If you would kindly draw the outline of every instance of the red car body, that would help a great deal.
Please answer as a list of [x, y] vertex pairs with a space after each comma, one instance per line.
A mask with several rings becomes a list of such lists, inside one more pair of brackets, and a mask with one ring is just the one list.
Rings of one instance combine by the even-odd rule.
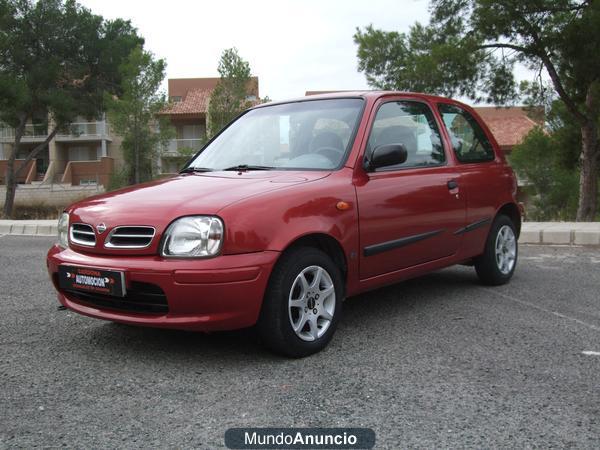
[[[129, 324], [205, 331], [233, 329], [251, 326], [257, 322], [271, 273], [282, 252], [299, 241], [313, 242], [326, 250], [343, 267], [346, 297], [455, 264], [467, 262], [482, 253], [491, 223], [500, 211], [513, 218], [519, 230], [521, 217], [516, 197], [516, 180], [493, 136], [471, 108], [449, 99], [419, 94], [388, 92], [360, 92], [326, 95], [313, 98], [364, 98], [364, 108], [343, 167], [329, 171], [245, 171], [184, 174], [86, 199], [69, 207], [70, 223], [106, 224], [107, 232], [98, 235], [95, 247], [81, 246], [71, 241], [67, 249], [55, 244], [49, 251], [47, 259], [48, 270], [58, 292], [58, 300], [66, 307], [84, 315]], [[370, 128], [379, 105], [390, 100], [410, 100], [424, 103], [430, 107], [440, 131], [446, 154], [446, 164], [428, 168], [408, 168], [400, 171], [368, 173], [363, 167], [362, 160]], [[58, 268], [62, 265], [123, 271], [127, 288], [143, 283], [159, 287], [167, 299], [168, 313], [121, 310], [113, 304], [101, 305], [74, 296], [59, 287]], [[224, 239], [219, 256], [203, 259], [168, 259], [160, 256], [159, 247], [163, 233], [174, 219], [195, 214], [219, 216], [224, 224]], [[494, 159], [483, 163], [460, 163], [452, 149], [451, 139], [438, 110], [440, 103], [460, 106], [475, 117], [493, 145]], [[156, 236], [147, 248], [131, 250], [105, 248], [102, 244], [111, 229], [123, 225], [150, 225], [156, 229]]]

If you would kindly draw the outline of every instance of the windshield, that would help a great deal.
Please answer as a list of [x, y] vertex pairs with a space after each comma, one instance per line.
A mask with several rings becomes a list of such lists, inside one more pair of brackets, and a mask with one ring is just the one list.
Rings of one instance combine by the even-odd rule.
[[282, 104], [257, 108], [246, 113], [227, 128], [213, 141], [189, 164], [187, 170], [226, 170], [245, 169], [249, 170], [290, 169], [335, 169], [341, 165], [351, 142], [362, 108], [363, 101], [359, 99], [329, 99]]

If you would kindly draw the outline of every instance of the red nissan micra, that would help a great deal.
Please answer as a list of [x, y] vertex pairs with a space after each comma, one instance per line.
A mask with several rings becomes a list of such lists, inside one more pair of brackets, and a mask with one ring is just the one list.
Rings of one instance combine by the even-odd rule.
[[128, 324], [203, 331], [236, 329], [256, 325], [260, 336], [271, 349], [292, 356], [304, 356], [320, 350], [330, 341], [340, 318], [343, 298], [458, 263], [473, 264], [481, 281], [492, 286], [508, 282], [515, 270], [521, 214], [516, 198], [517, 182], [490, 132], [470, 107], [449, 99], [419, 94], [392, 92], [358, 92], [309, 97], [293, 101], [260, 105], [247, 111], [209, 142], [177, 176], [92, 197], [69, 206], [59, 221], [59, 242], [48, 251], [48, 269], [62, 305], [84, 315]]

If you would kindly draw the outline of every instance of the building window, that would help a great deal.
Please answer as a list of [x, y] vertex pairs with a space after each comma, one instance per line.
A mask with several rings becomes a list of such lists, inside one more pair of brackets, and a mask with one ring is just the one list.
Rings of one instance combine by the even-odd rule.
[[97, 159], [97, 153], [95, 149], [84, 146], [76, 146], [68, 148], [68, 157], [69, 161], [88, 161]]

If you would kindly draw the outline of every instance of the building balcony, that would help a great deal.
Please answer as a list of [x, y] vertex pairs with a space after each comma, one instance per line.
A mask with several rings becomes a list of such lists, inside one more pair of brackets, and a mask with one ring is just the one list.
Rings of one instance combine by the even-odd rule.
[[[45, 140], [48, 134], [48, 130], [47, 125], [43, 124], [27, 124], [24, 129], [24, 131], [21, 142], [32, 142], [41, 141]], [[15, 129], [11, 127], [4, 125], [0, 125], [0, 141], [9, 143], [14, 142], [15, 136]]]
[[104, 140], [111, 140], [110, 135], [110, 131], [108, 123], [105, 121], [94, 121], [92, 122], [77, 122], [69, 124], [65, 129], [59, 131], [56, 136], [56, 140], [61, 142], [70, 141], [89, 141], [106, 139]]
[[114, 162], [113, 158], [103, 157], [98, 160], [84, 161], [69, 161], [66, 166], [64, 174], [62, 174], [60, 182], [63, 184], [67, 184], [85, 186], [97, 185], [106, 186], [109, 184], [110, 178], [114, 168]]
[[[31, 183], [32, 180], [34, 180], [36, 173], [36, 160], [32, 160], [27, 163], [27, 167], [21, 172], [17, 178], [17, 183]], [[5, 160], [0, 160], [0, 185], [6, 184], [6, 178], [7, 168], [8, 162]], [[17, 170], [24, 165], [25, 161], [24, 159], [15, 159], [15, 170]]]
[[[55, 137], [56, 141], [66, 142], [69, 141], [80, 141], [111, 140], [109, 127], [107, 121], [93, 121], [91, 122], [77, 122], [69, 124], [65, 129], [59, 131]], [[48, 135], [48, 126], [44, 124], [26, 124], [22, 138], [22, 142], [40, 142], [45, 140]], [[15, 136], [15, 129], [5, 125], [0, 127], [0, 142], [10, 143], [14, 142]]]
[[164, 148], [163, 156], [190, 156], [194, 153], [201, 149], [206, 142], [206, 140], [201, 138], [195, 138], [191, 139], [173, 139], [168, 142], [165, 149]]

